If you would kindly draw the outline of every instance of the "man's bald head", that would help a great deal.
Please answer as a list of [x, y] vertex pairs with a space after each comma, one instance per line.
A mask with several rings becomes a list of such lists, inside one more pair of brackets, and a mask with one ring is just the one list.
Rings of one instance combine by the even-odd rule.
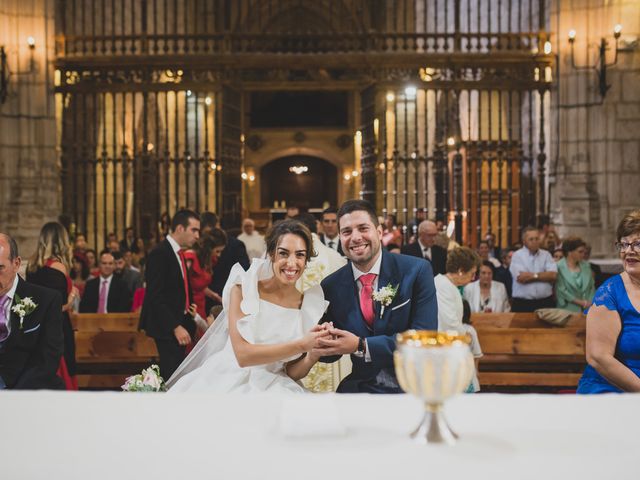
[[19, 256], [18, 251], [18, 247], [16, 241], [9, 235], [4, 233], [0, 233], [0, 248], [4, 248], [8, 253], [8, 259], [12, 261]]
[[9, 234], [0, 233], [0, 296], [4, 296], [12, 288], [15, 277], [21, 265], [21, 260], [18, 254], [18, 249], [15, 241]]
[[424, 220], [419, 224], [418, 229], [418, 236], [421, 243], [427, 248], [431, 248], [435, 243], [436, 237], [438, 233], [437, 227], [435, 223], [429, 220]]
[[250, 236], [253, 232], [255, 228], [255, 224], [253, 220], [249, 218], [247, 218], [243, 220], [242, 227], [243, 231]]

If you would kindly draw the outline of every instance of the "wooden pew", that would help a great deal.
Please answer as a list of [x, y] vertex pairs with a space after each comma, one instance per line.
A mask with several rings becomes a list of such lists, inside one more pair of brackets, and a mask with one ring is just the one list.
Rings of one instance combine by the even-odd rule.
[[533, 313], [481, 313], [472, 315], [472, 323], [478, 333], [479, 341], [484, 354], [479, 363], [479, 379], [482, 389], [494, 391], [556, 391], [564, 389], [575, 389], [586, 364], [585, 355], [585, 317], [581, 314], [575, 314], [564, 327], [555, 327], [539, 320]]
[[138, 373], [144, 368], [158, 361], [158, 355], [154, 340], [138, 330], [139, 313], [113, 313], [111, 314], [75, 314], [70, 317], [75, 333], [77, 366], [79, 387], [85, 389], [117, 389], [123, 384], [126, 377]]

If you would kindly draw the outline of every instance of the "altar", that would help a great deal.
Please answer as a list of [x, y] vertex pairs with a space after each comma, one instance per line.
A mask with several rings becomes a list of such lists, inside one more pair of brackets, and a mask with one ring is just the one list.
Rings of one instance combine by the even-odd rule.
[[[456, 447], [414, 445], [407, 436], [421, 418], [422, 406], [416, 399], [407, 395], [374, 396], [325, 394], [290, 396], [271, 395], [139, 394], [111, 393], [3, 392], [0, 396], [0, 470], [4, 479], [127, 479], [142, 478], [192, 480], [208, 478], [223, 479], [477, 479], [639, 479], [637, 433], [640, 429], [640, 395], [575, 396], [571, 395], [506, 395], [494, 394], [462, 395], [449, 401], [445, 409], [450, 425], [461, 437]], [[284, 434], [282, 421], [288, 414], [282, 407], [293, 403], [311, 416], [324, 405], [344, 428], [343, 433], [314, 433], [301, 421], [297, 431]]]

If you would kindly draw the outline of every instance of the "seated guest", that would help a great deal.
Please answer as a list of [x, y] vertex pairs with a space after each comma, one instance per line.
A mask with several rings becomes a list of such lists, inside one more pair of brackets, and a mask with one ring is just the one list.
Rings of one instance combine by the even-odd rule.
[[561, 247], [557, 247], [552, 253], [553, 260], [557, 263], [564, 258], [563, 248]]
[[495, 269], [494, 279], [504, 285], [507, 293], [508, 298], [510, 299], [512, 295], [512, 288], [513, 280], [509, 269], [514, 251], [514, 250], [510, 248], [506, 248], [501, 250], [500, 254], [501, 265]]
[[479, 242], [477, 249], [477, 253], [479, 254], [481, 261], [488, 261], [493, 264], [496, 268], [500, 266], [500, 261], [496, 258], [490, 256], [490, 245], [488, 241], [483, 240]]
[[587, 316], [586, 327], [586, 357], [588, 364], [578, 386], [578, 393], [640, 392], [640, 210], [635, 210], [624, 217], [618, 226], [616, 234], [617, 241], [616, 247], [623, 262], [624, 273], [609, 278], [597, 291]]
[[129, 251], [126, 257], [123, 252], [118, 251], [112, 253], [115, 264], [115, 275], [119, 277], [124, 283], [130, 293], [130, 297], [132, 297], [135, 291], [142, 286], [143, 280], [142, 276], [140, 272], [132, 269], [126, 258], [131, 259], [131, 255]]
[[[213, 269], [212, 276], [212, 281], [209, 288], [220, 296], [227, 281], [232, 268], [235, 263], [240, 263], [245, 270], [249, 269], [250, 262], [245, 245], [240, 240], [229, 235], [227, 238], [227, 244], [220, 256], [216, 261], [215, 265], [212, 264]], [[205, 235], [212, 232], [214, 228], [219, 227], [217, 214], [211, 212], [204, 212], [201, 216], [201, 235]], [[220, 303], [207, 297], [206, 308], [208, 311], [212, 306]]]
[[[24, 281], [17, 275], [21, 262], [15, 240], [6, 234], [0, 233], [0, 389], [64, 389], [64, 384], [61, 378], [56, 375], [62, 357], [64, 346], [62, 324], [62, 300], [59, 293], [54, 290], [32, 284]], [[12, 309], [25, 302], [28, 298], [35, 307], [25, 309], [22, 317]]]
[[558, 274], [555, 286], [556, 302], [556, 307], [576, 312], [582, 311], [590, 306], [595, 291], [594, 280], [591, 269], [588, 263], [583, 260], [586, 244], [582, 239], [575, 237], [571, 237], [564, 240], [562, 249], [564, 257], [558, 263]]
[[479, 279], [465, 286], [463, 296], [469, 303], [472, 312], [483, 312], [487, 313], [494, 312], [510, 312], [510, 305], [506, 290], [503, 284], [493, 280], [495, 268], [491, 262], [484, 260], [479, 269]]
[[584, 261], [588, 262], [591, 268], [594, 279], [595, 284], [595, 288], [599, 288], [603, 284], [607, 277], [602, 273], [601, 267], [597, 264], [590, 262], [591, 248], [590, 244], [586, 244], [585, 249], [584, 257]]
[[463, 299], [459, 289], [472, 281], [480, 264], [480, 259], [476, 252], [467, 247], [459, 247], [449, 252], [446, 265], [446, 273], [437, 275], [434, 279], [438, 308], [438, 331], [454, 330], [459, 332], [463, 331], [462, 323], [463, 313]]
[[524, 246], [513, 254], [510, 269], [513, 280], [513, 291], [512, 312], [532, 312], [539, 308], [554, 308], [553, 287], [557, 274], [557, 267], [550, 253], [540, 248], [539, 235], [539, 229], [532, 227], [526, 227], [523, 231], [522, 237]]
[[132, 294], [120, 277], [114, 274], [115, 268], [115, 261], [112, 252], [104, 251], [100, 257], [100, 276], [90, 280], [86, 283], [84, 295], [80, 303], [80, 313], [109, 313], [130, 312]]
[[266, 246], [264, 236], [260, 235], [255, 229], [255, 224], [253, 220], [249, 218], [243, 219], [242, 227], [243, 233], [236, 237], [245, 245], [249, 259], [252, 260], [255, 258], [262, 258], [266, 250]]
[[96, 252], [92, 249], [87, 249], [85, 252], [85, 256], [89, 270], [89, 276], [93, 278], [99, 276], [99, 268], [97, 264]]
[[401, 248], [400, 246], [393, 243], [391, 243], [386, 246], [387, 251], [391, 253], [399, 254], [403, 253], [401, 252]]
[[500, 260], [501, 256], [501, 249], [496, 244], [496, 236], [492, 232], [488, 231], [485, 235], [484, 241], [486, 241], [489, 248], [488, 254], [490, 258]]
[[125, 238], [119, 242], [120, 247], [120, 251], [128, 251], [134, 253], [138, 253], [138, 245], [136, 241], [136, 237], [134, 229], [132, 227], [128, 227], [125, 232]]
[[84, 290], [86, 282], [89, 278], [89, 268], [85, 256], [80, 254], [75, 253], [73, 257], [72, 266], [71, 270], [69, 274], [73, 282], [73, 286], [75, 286], [78, 290], [79, 296], [82, 297]]
[[446, 270], [447, 250], [435, 244], [438, 231], [435, 223], [426, 219], [418, 225], [418, 238], [416, 242], [406, 245], [401, 249], [401, 253], [417, 257], [424, 258], [430, 262], [433, 270], [434, 276], [440, 274], [444, 274]]
[[402, 231], [396, 223], [396, 217], [392, 214], [387, 214], [384, 221], [383, 225], [383, 229], [382, 244], [386, 247], [390, 243], [401, 245], [403, 244], [403, 236]]

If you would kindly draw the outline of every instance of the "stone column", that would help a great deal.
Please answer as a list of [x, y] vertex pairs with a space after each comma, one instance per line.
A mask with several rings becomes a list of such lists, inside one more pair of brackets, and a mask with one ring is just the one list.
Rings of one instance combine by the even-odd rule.
[[[46, 221], [55, 220], [60, 212], [60, 175], [56, 149], [56, 133], [55, 104], [53, 91], [54, 27], [54, 2], [42, 0], [1, 0], [0, 5], [0, 45], [4, 46], [11, 75], [6, 100], [0, 107], [0, 231], [7, 232], [16, 238], [22, 258], [29, 257], [34, 250], [40, 228]], [[35, 47], [31, 50], [28, 44], [28, 37], [35, 39]]]
[[[570, 2], [554, 0], [551, 23], [554, 35], [554, 49], [559, 53], [556, 74], [558, 88], [552, 103], [552, 126], [551, 205], [552, 221], [557, 224], [560, 236], [578, 235], [592, 243], [595, 255], [615, 256], [612, 245], [617, 224], [625, 213], [640, 206], [637, 193], [640, 182], [640, 51], [637, 40], [640, 35], [640, 4], [633, 0], [574, 0]], [[603, 99], [598, 89], [598, 76], [595, 70], [579, 71], [572, 67], [568, 32], [573, 29], [577, 32], [574, 46], [576, 64], [595, 66], [598, 60], [598, 48], [603, 37], [608, 43], [607, 62], [613, 62], [615, 54], [615, 41], [612, 30], [617, 23], [623, 28], [619, 44], [623, 51], [619, 52], [616, 66], [607, 67], [607, 83], [611, 86]]]

